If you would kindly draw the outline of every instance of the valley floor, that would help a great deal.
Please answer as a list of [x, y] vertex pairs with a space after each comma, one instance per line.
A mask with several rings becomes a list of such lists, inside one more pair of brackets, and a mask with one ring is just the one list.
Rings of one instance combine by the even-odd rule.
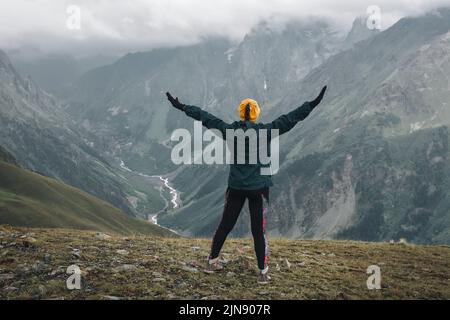
[[[232, 239], [226, 242], [222, 255], [226, 263], [226, 269], [223, 273], [207, 274], [203, 269], [210, 244], [209, 239], [163, 238], [138, 236], [124, 237], [84, 231], [52, 229], [29, 229], [0, 226], [0, 299], [7, 299], [417, 299], [450, 299], [450, 246], [420, 246], [405, 244], [369, 243], [346, 241], [317, 241], [269, 240], [271, 252], [269, 262], [273, 282], [267, 285], [257, 285], [255, 263], [251, 239]], [[66, 273], [68, 265], [77, 265], [81, 270], [81, 290], [67, 290], [66, 281], [70, 275]], [[366, 282], [369, 276], [366, 272], [369, 265], [379, 265], [382, 277], [380, 290], [368, 290]]]

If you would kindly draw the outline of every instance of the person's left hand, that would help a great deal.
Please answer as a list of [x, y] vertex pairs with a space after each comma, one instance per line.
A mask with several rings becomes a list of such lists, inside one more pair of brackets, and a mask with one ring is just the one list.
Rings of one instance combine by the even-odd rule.
[[326, 90], [327, 90], [327, 86], [324, 86], [321, 91], [319, 95], [312, 101], [310, 101], [310, 105], [311, 103], [313, 107], [317, 106], [322, 100]]
[[178, 97], [174, 98], [173, 97], [169, 92], [166, 92], [166, 95], [168, 99], [172, 105], [174, 107], [180, 110], [184, 111], [185, 107], [185, 105], [181, 103], [178, 99]]

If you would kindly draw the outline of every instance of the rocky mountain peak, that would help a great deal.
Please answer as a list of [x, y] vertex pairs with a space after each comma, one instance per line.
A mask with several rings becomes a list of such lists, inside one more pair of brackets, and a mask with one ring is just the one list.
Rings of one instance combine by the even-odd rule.
[[377, 29], [369, 29], [367, 26], [367, 18], [362, 16], [356, 18], [353, 22], [352, 26], [344, 41], [344, 48], [347, 49], [351, 48], [355, 44], [359, 42], [367, 39], [379, 33], [381, 31]]

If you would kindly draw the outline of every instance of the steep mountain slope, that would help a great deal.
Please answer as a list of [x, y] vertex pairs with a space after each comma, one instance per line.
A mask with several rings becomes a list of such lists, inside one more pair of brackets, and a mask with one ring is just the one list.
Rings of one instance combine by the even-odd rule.
[[78, 189], [69, 186], [50, 178], [26, 170], [0, 160], [0, 224], [8, 224], [14, 226], [81, 229], [86, 230], [94, 230], [126, 235], [133, 234], [140, 234], [164, 236], [174, 236], [171, 232], [147, 222], [132, 218], [122, 212], [108, 203], [92, 196]]
[[[333, 241], [275, 240], [271, 241], [270, 271], [273, 281], [263, 286], [256, 284], [256, 263], [253, 256], [251, 239], [230, 240], [225, 244], [223, 252], [226, 262], [224, 272], [210, 274], [203, 271], [205, 259], [211, 246], [209, 240], [177, 238], [172, 239], [143, 236], [126, 238], [114, 236], [108, 239], [100, 239], [92, 232], [81, 231], [14, 228], [0, 226], [0, 241], [4, 247], [0, 260], [0, 299], [193, 299], [197, 300], [230, 299], [274, 300], [281, 299], [450, 299], [450, 288], [447, 283], [450, 276], [450, 248], [443, 246], [420, 246], [404, 244], [370, 243], [351, 241]], [[67, 290], [67, 267], [73, 263], [81, 269], [81, 290]], [[381, 269], [381, 290], [367, 290], [367, 268], [375, 263]], [[174, 318], [179, 313], [178, 308], [173, 311]]]
[[[148, 202], [147, 198], [157, 197], [158, 191], [151, 188], [137, 188], [125, 173], [113, 167], [92, 147], [92, 143], [81, 133], [55, 99], [35, 85], [31, 79], [22, 77], [14, 68], [5, 54], [0, 51], [0, 144], [8, 149], [22, 166], [58, 179], [92, 194], [115, 205], [130, 214], [136, 214], [136, 209], [129, 201], [130, 197], [141, 198], [145, 208], [151, 206]], [[138, 192], [146, 190], [148, 197]]]
[[[329, 60], [304, 80], [302, 87], [307, 92], [325, 82], [330, 83], [331, 91], [324, 105], [288, 139], [289, 159], [293, 161], [309, 154], [316, 157], [315, 174], [325, 176], [321, 184], [316, 177], [290, 179], [290, 197], [282, 196], [274, 201], [276, 220], [284, 221], [285, 227], [295, 220], [295, 229], [289, 230], [293, 236], [311, 237], [349, 236], [361, 239], [374, 240], [404, 237], [420, 242], [449, 242], [448, 190], [448, 128], [450, 120], [446, 106], [450, 98], [448, 87], [449, 59], [449, 43], [450, 13], [448, 9], [418, 18], [404, 19], [385, 32]], [[298, 162], [291, 165], [287, 161], [286, 172], [304, 172]], [[293, 218], [290, 209], [298, 212]], [[278, 231], [287, 232], [286, 227]]]
[[357, 43], [365, 40], [370, 38], [381, 31], [377, 29], [369, 29], [367, 26], [367, 17], [357, 17], [353, 22], [351, 30], [348, 33], [344, 41], [343, 46], [344, 49], [350, 49]]
[[227, 108], [227, 116], [234, 120], [236, 118], [234, 113], [229, 114], [233, 107], [244, 98], [253, 97], [265, 107], [262, 111], [266, 115], [270, 116], [272, 109], [286, 94], [285, 87], [287, 83], [296, 83], [302, 79], [314, 68], [323, 63], [326, 59], [335, 54], [341, 49], [342, 41], [341, 35], [327, 23], [320, 20], [290, 22], [281, 29], [276, 29], [268, 23], [262, 23], [244, 37], [243, 41], [235, 48], [230, 49], [227, 53], [227, 57], [230, 63], [229, 88], [226, 93], [228, 99], [221, 104]]
[[[181, 94], [193, 96], [192, 92], [196, 92], [195, 87], [215, 88], [222, 86], [223, 81], [207, 75], [207, 71], [203, 64], [212, 66], [211, 74], [219, 75], [224, 73], [226, 63], [223, 54], [229, 44], [222, 41], [213, 41], [180, 50], [160, 49], [145, 53], [129, 54], [112, 65], [91, 71], [79, 80], [72, 96], [69, 111], [73, 115], [82, 123], [83, 128], [94, 133], [98, 139], [96, 145], [108, 155], [122, 159], [129, 168], [146, 173], [159, 174], [175, 168], [168, 160], [171, 152], [162, 142], [167, 139], [172, 129], [178, 126], [181, 116], [166, 106], [164, 92], [169, 88], [178, 88]], [[180, 73], [187, 77], [179, 77]]]
[[0, 161], [1, 161], [18, 166], [19, 166], [18, 162], [17, 161], [11, 153], [1, 146], [0, 147]]
[[101, 56], [91, 56], [83, 58], [76, 58], [69, 55], [55, 54], [46, 55], [44, 54], [28, 54], [22, 50], [12, 50], [6, 52], [19, 73], [25, 75], [30, 76], [39, 87], [57, 97], [61, 98], [66, 95], [71, 83], [80, 77], [84, 73], [91, 69], [112, 63], [117, 57], [99, 55]]

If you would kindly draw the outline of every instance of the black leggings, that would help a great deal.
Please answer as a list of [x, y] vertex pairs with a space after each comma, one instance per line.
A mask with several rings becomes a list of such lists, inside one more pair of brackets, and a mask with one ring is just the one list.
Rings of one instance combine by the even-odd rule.
[[268, 246], [267, 239], [265, 234], [266, 224], [266, 216], [268, 208], [269, 192], [269, 188], [265, 188], [257, 190], [240, 190], [228, 188], [226, 192], [224, 209], [222, 218], [213, 238], [211, 250], [210, 259], [217, 258], [228, 234], [233, 228], [238, 218], [246, 199], [249, 199], [249, 208], [251, 220], [251, 229], [254, 241], [254, 246], [259, 268], [261, 271], [267, 266]]

